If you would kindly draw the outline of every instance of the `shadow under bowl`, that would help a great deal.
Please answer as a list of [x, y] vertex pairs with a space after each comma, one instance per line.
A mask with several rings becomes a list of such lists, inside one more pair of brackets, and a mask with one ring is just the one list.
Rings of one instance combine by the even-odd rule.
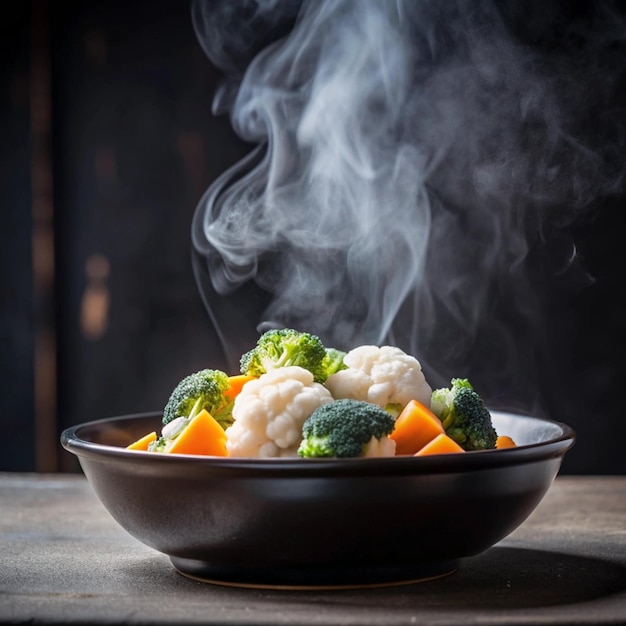
[[462, 559], [485, 551], [517, 528], [538, 505], [558, 473], [565, 453], [574, 443], [574, 431], [565, 424], [528, 416], [492, 411], [493, 422], [499, 434], [509, 434], [518, 444], [517, 448], [432, 456], [359, 459], [245, 459], [163, 454], [125, 450], [125, 446], [151, 430], [160, 429], [160, 413], [121, 416], [82, 424], [66, 429], [60, 438], [64, 448], [77, 456], [86, 477], [103, 505], [123, 528], [142, 543], [168, 556], [177, 571], [193, 578], [226, 585], [280, 588], [338, 588], [395, 585], [442, 576], [454, 571]]

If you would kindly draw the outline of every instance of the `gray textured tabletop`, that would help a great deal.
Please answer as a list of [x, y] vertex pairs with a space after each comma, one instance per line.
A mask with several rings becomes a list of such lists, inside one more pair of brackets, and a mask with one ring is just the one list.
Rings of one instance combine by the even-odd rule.
[[559, 477], [534, 513], [506, 539], [483, 554], [463, 561], [458, 570], [446, 578], [411, 585], [377, 589], [323, 592], [254, 590], [215, 586], [187, 579], [173, 570], [168, 558], [142, 545], [120, 528], [102, 506], [81, 475], [45, 475], [0, 473], [0, 623], [185, 624], [327, 624], [331, 625], [406, 624], [626, 624], [626, 477]]

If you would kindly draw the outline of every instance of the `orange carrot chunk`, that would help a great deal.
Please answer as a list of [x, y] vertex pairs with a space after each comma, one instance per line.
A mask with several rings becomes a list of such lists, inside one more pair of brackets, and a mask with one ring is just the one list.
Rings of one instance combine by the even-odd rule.
[[444, 433], [443, 433], [436, 436], [433, 440], [428, 443], [415, 454], [415, 456], [422, 456], [440, 454], [447, 454], [464, 452], [463, 448], [457, 444], [454, 440]]
[[412, 400], [404, 408], [396, 420], [394, 429], [390, 436], [396, 443], [396, 455], [413, 455], [440, 434], [444, 433], [444, 429], [438, 417], [424, 405], [416, 400]]
[[503, 435], [499, 435], [496, 440], [496, 448], [499, 449], [509, 448], [516, 447], [516, 444], [513, 439], [509, 436]]
[[237, 375], [229, 376], [228, 380], [229, 382], [229, 388], [225, 391], [224, 395], [232, 401], [241, 391], [243, 387], [247, 382], [256, 378], [255, 376], [241, 374]]
[[227, 438], [223, 427], [205, 410], [200, 411], [176, 438], [167, 452], [172, 453], [198, 455], [227, 456], [226, 442]]
[[156, 432], [152, 432], [145, 435], [139, 439], [127, 446], [127, 449], [134, 450], [147, 451], [149, 444], [157, 439], [157, 435]]

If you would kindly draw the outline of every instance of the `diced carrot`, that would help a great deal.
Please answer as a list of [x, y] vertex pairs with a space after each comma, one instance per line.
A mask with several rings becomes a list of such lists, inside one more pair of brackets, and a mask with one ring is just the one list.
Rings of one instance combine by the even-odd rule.
[[227, 438], [224, 430], [221, 426], [205, 409], [199, 412], [176, 438], [171, 446], [167, 451], [171, 453], [198, 455], [227, 456], [226, 442]]
[[463, 448], [457, 444], [454, 440], [444, 433], [438, 435], [415, 454], [415, 456], [422, 456], [440, 454], [444, 454], [464, 452]]
[[224, 395], [232, 401], [241, 391], [243, 387], [247, 382], [256, 378], [255, 376], [242, 374], [238, 375], [234, 375], [229, 377], [229, 388], [225, 391]]
[[513, 439], [509, 436], [503, 435], [499, 435], [496, 440], [496, 449], [502, 449], [507, 448], [516, 447], [516, 444]]
[[413, 455], [438, 435], [445, 432], [441, 422], [437, 416], [424, 405], [416, 400], [411, 400], [404, 408], [396, 420], [394, 429], [390, 436], [396, 443], [396, 455]]
[[156, 432], [152, 432], [145, 435], [139, 439], [127, 446], [127, 449], [132, 450], [136, 450], [147, 451], [149, 444], [157, 439], [157, 436]]

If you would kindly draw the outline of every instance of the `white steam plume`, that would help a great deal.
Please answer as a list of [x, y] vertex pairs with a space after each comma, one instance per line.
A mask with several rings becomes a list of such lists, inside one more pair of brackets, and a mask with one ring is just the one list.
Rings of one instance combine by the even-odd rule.
[[[259, 147], [212, 185], [198, 207], [192, 227], [193, 244], [202, 277], [198, 282], [208, 307], [234, 360], [245, 346], [231, 342], [242, 332], [242, 318], [256, 333], [270, 326], [290, 326], [317, 333], [327, 344], [346, 349], [361, 343], [394, 343], [417, 355], [465, 341], [488, 311], [490, 301], [501, 286], [513, 280], [525, 294], [518, 302], [531, 306], [522, 268], [530, 246], [546, 219], [565, 222], [601, 195], [616, 190], [620, 178], [610, 159], [620, 142], [616, 134], [594, 143], [583, 127], [592, 102], [604, 104], [616, 73], [591, 73], [603, 61], [602, 53], [625, 32], [618, 27], [601, 41], [589, 30], [578, 33], [577, 52], [541, 49], [530, 21], [523, 32], [515, 31], [517, 9], [483, 0], [460, 2], [445, 0], [313, 0], [305, 2], [196, 0], [193, 5], [194, 28], [207, 55], [225, 74], [225, 82], [215, 98], [214, 113], [229, 113], [236, 134]], [[260, 295], [252, 305], [242, 297], [252, 284]], [[231, 301], [226, 323], [218, 309]]]

